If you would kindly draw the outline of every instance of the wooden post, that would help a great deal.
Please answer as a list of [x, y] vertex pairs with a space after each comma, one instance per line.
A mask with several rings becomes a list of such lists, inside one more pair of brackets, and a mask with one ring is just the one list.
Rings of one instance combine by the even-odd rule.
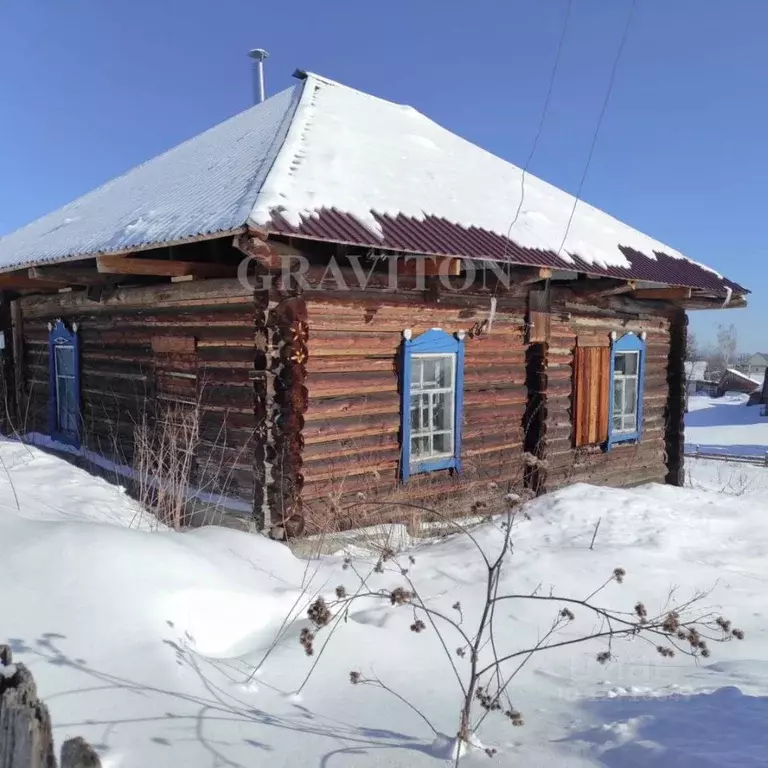
[[533, 458], [526, 466], [524, 480], [526, 487], [538, 495], [546, 491], [546, 471], [542, 462], [546, 459], [547, 395], [547, 343], [531, 343], [526, 352], [526, 375], [527, 401], [523, 421], [523, 450]]
[[0, 676], [0, 768], [56, 768], [56, 760], [54, 751], [50, 716], [46, 706], [38, 700], [35, 683], [31, 673], [23, 664], [16, 665], [14, 669], [10, 664], [12, 660], [11, 652], [9, 646], [0, 646], [0, 656], [3, 660], [3, 672]]
[[685, 482], [684, 457], [685, 425], [684, 426], [686, 385], [685, 368], [688, 318], [684, 310], [679, 310], [670, 324], [670, 344], [668, 357], [667, 374], [668, 393], [666, 415], [665, 440], [667, 473], [666, 478], [667, 484], [683, 487]]
[[[12, 653], [9, 646], [0, 644], [0, 718], [0, 768], [56, 768], [51, 721], [47, 706], [38, 699], [33, 675], [24, 664], [18, 664], [12, 669]], [[64, 742], [61, 754], [61, 768], [101, 768], [101, 762], [96, 752], [84, 739], [77, 737]]]

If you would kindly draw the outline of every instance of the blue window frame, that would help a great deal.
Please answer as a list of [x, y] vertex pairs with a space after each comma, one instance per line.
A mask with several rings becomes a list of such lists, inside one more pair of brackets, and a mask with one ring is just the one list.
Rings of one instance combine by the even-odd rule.
[[405, 331], [402, 350], [401, 383], [401, 476], [404, 481], [413, 474], [443, 469], [461, 470], [461, 433], [463, 405], [464, 334], [453, 336], [439, 329], [433, 329], [412, 339], [409, 331]]
[[645, 344], [644, 333], [641, 338], [631, 332], [612, 342], [611, 365], [610, 373], [611, 377], [607, 450], [616, 444], [640, 441], [642, 432], [644, 379], [645, 367]]
[[49, 417], [51, 438], [79, 447], [80, 443], [80, 373], [79, 342], [76, 324], [69, 330], [61, 320], [57, 320], [53, 326], [49, 326]]

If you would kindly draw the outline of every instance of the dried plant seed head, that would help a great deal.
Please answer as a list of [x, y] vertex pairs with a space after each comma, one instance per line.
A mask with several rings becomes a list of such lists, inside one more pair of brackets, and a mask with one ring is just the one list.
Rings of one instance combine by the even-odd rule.
[[659, 654], [663, 657], [668, 658], [672, 658], [675, 654], [674, 650], [668, 647], [662, 646], [657, 646], [657, 650]]
[[452, 609], [457, 611], [461, 611], [461, 605], [459, 601], [457, 601], [452, 605]]
[[736, 637], [737, 639], [742, 640], [744, 639], [745, 635], [744, 631], [740, 629], [733, 629], [732, 632], [732, 636]]
[[634, 610], [639, 619], [643, 624], [647, 619], [647, 610], [642, 602], [638, 602], [635, 606]]
[[460, 647], [456, 649], [456, 653], [460, 658], [464, 658], [466, 655], [466, 649], [462, 647]]
[[316, 627], [320, 628], [325, 626], [332, 620], [332, 615], [323, 597], [321, 596], [316, 599], [310, 606], [307, 612], [308, 617]]
[[493, 758], [497, 754], [497, 750], [494, 748], [487, 747], [489, 748], [485, 748], [485, 752], [489, 758]]
[[409, 603], [413, 596], [411, 592], [401, 587], [396, 587], [390, 594], [390, 601], [392, 605], [401, 605]]
[[411, 631], [418, 633], [422, 632], [426, 629], [426, 625], [421, 619], [417, 619], [410, 627]]
[[335, 591], [337, 599], [344, 599], [347, 595], [346, 589], [343, 585], [338, 585], [340, 586], [337, 586]]
[[314, 633], [309, 628], [305, 627], [301, 629], [300, 638], [300, 643], [305, 651], [306, 655], [311, 656], [314, 654], [313, 642], [315, 638]]
[[563, 608], [560, 612], [560, 617], [569, 621], [573, 621], [575, 618], [575, 616], [571, 610], [567, 608]]
[[349, 557], [345, 557], [342, 568], [344, 569], [342, 570], [346, 570], [350, 567], [351, 563], [351, 558]]
[[716, 620], [716, 624], [721, 628], [723, 632], [728, 633], [730, 632], [732, 627], [731, 622], [723, 617], [718, 617]]
[[374, 572], [380, 574], [384, 572], [383, 562], [380, 558], [380, 560], [378, 560], [374, 568]]
[[409, 555], [408, 559], [411, 565], [414, 565], [416, 561], [414, 556], [413, 555]]
[[596, 660], [601, 664], [605, 664], [611, 660], [611, 655], [610, 651], [604, 651], [596, 655]]
[[619, 584], [623, 583], [624, 578], [626, 575], [625, 569], [619, 567], [614, 569], [613, 573], [613, 577]]
[[381, 561], [385, 562], [394, 558], [396, 552], [392, 548], [387, 546], [382, 550], [381, 557]]

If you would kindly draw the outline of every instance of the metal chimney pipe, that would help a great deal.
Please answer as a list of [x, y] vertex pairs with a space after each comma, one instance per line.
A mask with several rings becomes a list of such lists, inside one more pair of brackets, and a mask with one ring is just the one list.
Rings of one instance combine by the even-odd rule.
[[266, 50], [257, 48], [250, 51], [248, 56], [253, 59], [253, 94], [254, 104], [259, 104], [263, 102], [265, 98], [263, 62], [269, 55]]

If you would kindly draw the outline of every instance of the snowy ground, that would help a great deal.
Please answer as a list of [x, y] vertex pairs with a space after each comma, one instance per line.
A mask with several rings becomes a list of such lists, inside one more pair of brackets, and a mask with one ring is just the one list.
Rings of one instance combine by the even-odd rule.
[[[295, 558], [284, 545], [232, 530], [208, 528], [181, 534], [151, 529], [132, 501], [114, 487], [34, 449], [0, 441], [0, 642], [10, 640], [16, 659], [30, 665], [52, 713], [57, 741], [80, 734], [97, 746], [107, 767], [228, 766], [408, 766], [441, 765], [440, 744], [424, 722], [387, 692], [348, 684], [351, 669], [378, 677], [425, 713], [440, 733], [455, 734], [458, 712], [457, 684], [433, 630], [412, 633], [410, 609], [361, 603], [337, 630], [326, 651], [307, 658], [297, 640], [305, 619], [292, 620], [256, 678], [247, 682], [254, 664], [264, 657], [296, 603], [353, 582], [340, 556], [310, 563]], [[513, 728], [498, 715], [487, 718], [478, 736], [485, 745], [497, 748], [496, 765], [578, 766], [699, 768], [768, 765], [768, 626], [765, 593], [768, 582], [768, 509], [759, 480], [722, 488], [712, 462], [690, 462], [695, 490], [656, 486], [617, 490], [580, 485], [536, 500], [527, 507], [531, 517], [516, 530], [514, 553], [501, 590], [585, 597], [619, 566], [628, 572], [624, 584], [611, 583], [600, 596], [601, 605], [631, 610], [637, 600], [659, 609], [675, 586], [674, 600], [684, 600], [698, 589], [713, 589], [706, 603], [747, 631], [745, 641], [714, 646], [712, 657], [698, 665], [684, 656], [665, 661], [646, 643], [626, 640], [614, 648], [617, 660], [604, 667], [595, 662], [603, 644], [572, 645], [536, 656], [521, 672], [511, 696], [525, 717], [525, 727]], [[484, 565], [465, 536], [414, 545], [411, 575], [430, 605], [447, 612], [458, 599], [470, 623], [479, 606]], [[552, 605], [512, 604], [499, 621], [499, 640], [507, 650], [529, 647], [552, 622]], [[491, 551], [501, 539], [498, 529], [487, 524], [475, 535]], [[390, 588], [403, 582], [396, 573], [373, 574], [371, 586]], [[483, 753], [469, 754], [466, 765], [492, 765]], [[374, 560], [358, 552], [352, 564], [363, 570]], [[318, 665], [299, 697], [294, 695], [315, 661]], [[592, 625], [579, 615], [571, 633]], [[602, 519], [593, 550], [589, 547], [597, 520]]]
[[686, 416], [686, 442], [688, 451], [695, 451], [697, 447], [704, 453], [724, 453], [764, 457], [768, 451], [768, 416], [761, 416], [761, 405], [747, 406], [747, 396], [742, 394], [726, 395], [717, 399], [701, 395], [689, 398], [689, 412]]

